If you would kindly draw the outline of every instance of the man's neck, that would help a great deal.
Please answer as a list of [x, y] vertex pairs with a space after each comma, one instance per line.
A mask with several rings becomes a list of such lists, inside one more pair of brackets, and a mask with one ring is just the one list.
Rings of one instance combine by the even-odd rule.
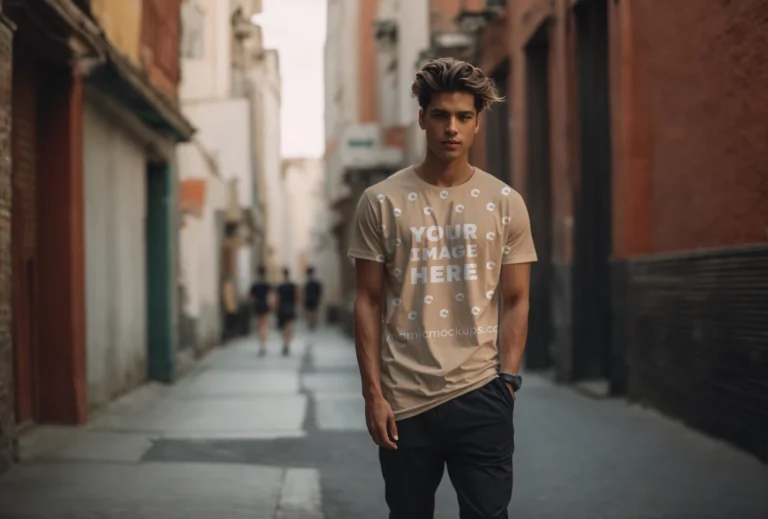
[[449, 162], [443, 161], [428, 152], [424, 160], [420, 163], [414, 166], [415, 171], [424, 181], [439, 187], [454, 187], [465, 183], [472, 177], [474, 170], [469, 164], [467, 155], [454, 161]]

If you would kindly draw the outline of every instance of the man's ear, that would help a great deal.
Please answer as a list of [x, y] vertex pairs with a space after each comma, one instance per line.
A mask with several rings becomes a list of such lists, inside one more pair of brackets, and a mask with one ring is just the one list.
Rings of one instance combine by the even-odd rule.
[[425, 130], [425, 113], [423, 109], [419, 109], [419, 116], [418, 121], [419, 119], [419, 125], [422, 130]]
[[481, 113], [478, 113], [475, 119], [475, 123], [476, 123], [474, 131], [475, 134], [477, 134], [479, 130], [480, 114]]

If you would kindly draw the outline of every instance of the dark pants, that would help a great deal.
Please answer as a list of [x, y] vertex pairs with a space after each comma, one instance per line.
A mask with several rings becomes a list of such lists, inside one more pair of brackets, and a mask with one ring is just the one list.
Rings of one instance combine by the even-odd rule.
[[292, 322], [296, 316], [296, 310], [292, 307], [282, 307], [277, 310], [278, 326], [279, 329], [283, 329], [287, 324]]
[[389, 519], [433, 519], [435, 492], [442, 478], [445, 465], [458, 497], [461, 519], [508, 519], [507, 508], [512, 496], [514, 436], [513, 419], [514, 404], [509, 390], [501, 379], [496, 379], [480, 388], [416, 416], [398, 422], [398, 450], [380, 449], [379, 456], [385, 484], [385, 497], [390, 510]]

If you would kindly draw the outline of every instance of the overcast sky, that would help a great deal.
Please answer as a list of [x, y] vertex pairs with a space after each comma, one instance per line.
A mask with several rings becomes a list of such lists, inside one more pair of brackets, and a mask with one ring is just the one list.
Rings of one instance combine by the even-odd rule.
[[281, 150], [284, 157], [322, 157], [325, 145], [323, 116], [324, 106], [323, 52], [326, 28], [326, 0], [262, 0], [263, 13], [254, 17], [254, 21], [263, 27], [265, 46], [279, 50], [282, 84], [282, 129]]

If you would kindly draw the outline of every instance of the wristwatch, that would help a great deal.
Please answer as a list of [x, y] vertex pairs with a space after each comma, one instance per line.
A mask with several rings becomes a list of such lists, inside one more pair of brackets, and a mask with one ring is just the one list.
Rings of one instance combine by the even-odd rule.
[[515, 375], [507, 373], [500, 373], [499, 376], [502, 380], [502, 381], [511, 385], [514, 391], [518, 391], [522, 385], [522, 377], [518, 375]]

